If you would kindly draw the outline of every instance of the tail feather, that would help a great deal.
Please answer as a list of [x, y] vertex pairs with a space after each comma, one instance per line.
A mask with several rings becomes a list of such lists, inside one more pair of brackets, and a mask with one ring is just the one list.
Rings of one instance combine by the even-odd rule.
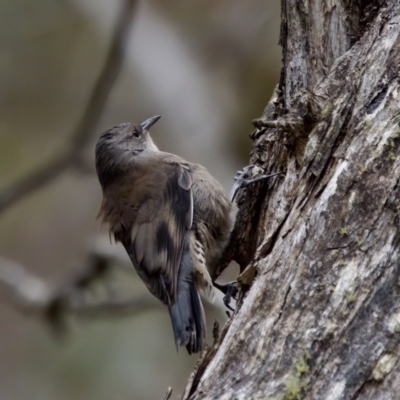
[[185, 346], [190, 354], [199, 352], [202, 348], [206, 330], [205, 314], [194, 278], [193, 263], [192, 257], [188, 248], [184, 248], [183, 254], [178, 277], [177, 288], [177, 294], [175, 303], [169, 306], [169, 310], [171, 318], [177, 349], [180, 346]]

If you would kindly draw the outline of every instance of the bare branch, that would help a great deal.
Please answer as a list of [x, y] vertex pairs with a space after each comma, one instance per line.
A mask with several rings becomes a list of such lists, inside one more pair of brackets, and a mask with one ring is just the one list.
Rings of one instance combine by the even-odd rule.
[[15, 301], [20, 303], [20, 305], [24, 308], [40, 309], [49, 303], [52, 297], [53, 288], [42, 280], [28, 273], [20, 264], [2, 257], [0, 257], [0, 281], [12, 294]]
[[74, 316], [89, 318], [104, 318], [127, 317], [131, 317], [156, 308], [161, 307], [161, 303], [158, 302], [148, 294], [140, 296], [134, 296], [128, 299], [112, 299], [94, 304], [89, 304], [84, 307], [71, 307], [71, 311]]
[[9, 291], [11, 301], [16, 308], [25, 313], [35, 314], [44, 318], [55, 328], [64, 327], [63, 320], [66, 315], [71, 315], [83, 318], [124, 317], [138, 314], [159, 306], [158, 302], [148, 295], [125, 297], [109, 292], [107, 298], [99, 300], [93, 297], [88, 296], [89, 289], [94, 282], [103, 279], [110, 269], [110, 260], [99, 256], [92, 256], [88, 267], [84, 269], [67, 284], [60, 287], [31, 274], [21, 265], [13, 261], [0, 257], [0, 285]]
[[[147, 293], [140, 295], [131, 295], [132, 289], [126, 280], [127, 274], [137, 275], [126, 255], [119, 246], [111, 246], [106, 241], [105, 236], [99, 236], [95, 240], [90, 251], [87, 265], [68, 280], [60, 285], [40, 278], [30, 273], [25, 267], [18, 263], [0, 256], [0, 296], [12, 304], [17, 311], [42, 318], [58, 333], [63, 333], [67, 330], [66, 317], [70, 316], [87, 319], [131, 317], [153, 309], [162, 308], [161, 303]], [[223, 305], [221, 301], [210, 305], [209, 306], [221, 312]]]
[[125, 0], [116, 24], [109, 51], [102, 69], [95, 83], [82, 117], [71, 136], [68, 142], [54, 157], [27, 176], [5, 187], [0, 190], [0, 213], [13, 204], [25, 196], [47, 184], [57, 177], [64, 170], [71, 165], [77, 162], [82, 147], [86, 145], [102, 114], [108, 97], [121, 69], [124, 57], [124, 52], [132, 18], [135, 8], [136, 0]]

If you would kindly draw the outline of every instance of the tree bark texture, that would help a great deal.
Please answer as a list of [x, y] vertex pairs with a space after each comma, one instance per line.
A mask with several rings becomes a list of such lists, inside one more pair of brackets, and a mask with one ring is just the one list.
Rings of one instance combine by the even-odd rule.
[[282, 0], [281, 44], [283, 48], [283, 62], [280, 82], [262, 117], [254, 122], [257, 128], [252, 137], [254, 144], [250, 162], [254, 166], [248, 175], [255, 177], [261, 172], [286, 172], [266, 183], [257, 183], [243, 188], [238, 195], [239, 213], [222, 269], [230, 258], [237, 260], [241, 268], [242, 295], [236, 311], [213, 345], [204, 352], [186, 388], [183, 399], [400, 399], [400, 269], [399, 264], [400, 214], [400, 2], [396, 0]]

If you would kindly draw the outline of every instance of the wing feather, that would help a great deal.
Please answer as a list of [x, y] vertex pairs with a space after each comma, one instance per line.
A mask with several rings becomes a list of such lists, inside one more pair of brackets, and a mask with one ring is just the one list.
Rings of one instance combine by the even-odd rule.
[[137, 216], [130, 230], [129, 241], [123, 243], [129, 254], [133, 253], [131, 257], [136, 269], [150, 291], [164, 303], [169, 304], [176, 299], [177, 278], [182, 257], [183, 245], [186, 231], [192, 227], [193, 217], [192, 177], [189, 169], [181, 164], [167, 163], [164, 168], [166, 175], [160, 188], [159, 194], [145, 201], [139, 206]]

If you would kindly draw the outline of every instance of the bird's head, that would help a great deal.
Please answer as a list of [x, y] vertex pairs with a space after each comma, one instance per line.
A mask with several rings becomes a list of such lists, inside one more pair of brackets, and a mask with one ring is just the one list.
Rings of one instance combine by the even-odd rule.
[[102, 134], [99, 139], [96, 146], [96, 167], [99, 178], [108, 174], [112, 171], [122, 169], [127, 166], [140, 154], [145, 151], [158, 151], [157, 147], [152, 140], [150, 136], [149, 130], [152, 125], [159, 120], [161, 116], [154, 116], [140, 124], [128, 123], [124, 123], [113, 127]]

